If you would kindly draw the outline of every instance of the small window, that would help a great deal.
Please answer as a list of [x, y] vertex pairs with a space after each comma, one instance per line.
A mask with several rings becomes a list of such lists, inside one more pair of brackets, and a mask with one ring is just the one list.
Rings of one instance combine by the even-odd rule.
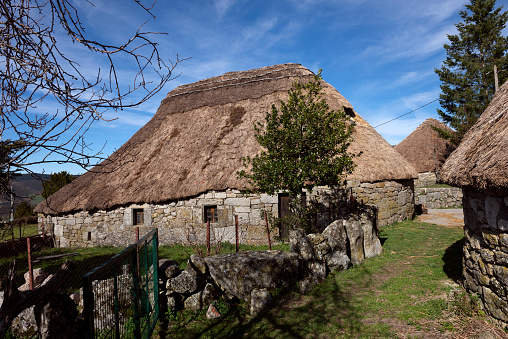
[[217, 223], [218, 221], [218, 214], [217, 207], [216, 205], [214, 206], [205, 206], [205, 215], [204, 222]]
[[144, 214], [143, 209], [133, 209], [133, 225], [143, 225], [144, 223]]

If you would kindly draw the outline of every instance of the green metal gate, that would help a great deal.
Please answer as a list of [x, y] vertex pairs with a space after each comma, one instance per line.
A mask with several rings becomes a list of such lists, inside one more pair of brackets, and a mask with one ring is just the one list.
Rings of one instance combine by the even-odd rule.
[[158, 262], [158, 237], [157, 228], [153, 230], [141, 239], [87, 274], [83, 276], [84, 320], [90, 338], [150, 338], [158, 319], [159, 314], [158, 293], [158, 278], [157, 274]]

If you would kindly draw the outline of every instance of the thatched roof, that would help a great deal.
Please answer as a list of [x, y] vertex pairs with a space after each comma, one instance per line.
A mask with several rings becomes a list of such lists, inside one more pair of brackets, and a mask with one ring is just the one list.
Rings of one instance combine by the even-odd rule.
[[[36, 212], [52, 214], [83, 210], [104, 209], [135, 203], [154, 203], [170, 201], [195, 196], [210, 190], [220, 191], [230, 188], [243, 189], [246, 181], [237, 179], [236, 171], [243, 169], [241, 157], [258, 153], [261, 148], [254, 137], [253, 122], [264, 120], [265, 113], [270, 110], [272, 105], [288, 98], [287, 92], [297, 77], [301, 80], [310, 79], [315, 74], [298, 64], [283, 64], [240, 72], [233, 72], [179, 87], [169, 93], [152, 119], [106, 161], [78, 178], [51, 197], [49, 206], [44, 202], [37, 206]], [[369, 181], [391, 180], [412, 178], [417, 175], [412, 166], [389, 145], [368, 123], [353, 111], [352, 106], [340, 93], [327, 83], [323, 82], [326, 100], [333, 110], [348, 108], [355, 122], [355, 140], [349, 149], [353, 152], [363, 151], [363, 155], [356, 159], [357, 167], [350, 179]]]
[[450, 156], [443, 166], [441, 173], [443, 181], [453, 186], [472, 186], [477, 189], [484, 189], [491, 188], [504, 189], [508, 188], [508, 81], [498, 91], [487, 108], [476, 123], [466, 134], [458, 147]]
[[436, 172], [437, 169], [441, 168], [446, 159], [453, 150], [452, 146], [447, 140], [440, 138], [437, 132], [431, 127], [436, 127], [443, 130], [452, 130], [441, 122], [430, 117], [421, 124], [409, 135], [405, 139], [395, 146], [395, 150], [407, 159], [411, 163], [418, 173], [429, 172]]

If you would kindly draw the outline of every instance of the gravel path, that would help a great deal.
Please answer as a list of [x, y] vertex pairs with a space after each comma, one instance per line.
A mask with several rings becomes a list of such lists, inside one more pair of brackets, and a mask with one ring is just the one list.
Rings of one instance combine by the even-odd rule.
[[464, 227], [463, 209], [429, 209], [427, 214], [422, 214], [417, 217], [416, 221], [420, 222], [436, 224], [445, 226], [454, 227]]

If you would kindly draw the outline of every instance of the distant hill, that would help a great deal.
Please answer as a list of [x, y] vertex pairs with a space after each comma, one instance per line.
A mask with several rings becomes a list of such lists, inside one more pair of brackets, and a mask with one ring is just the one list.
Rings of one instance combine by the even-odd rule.
[[[42, 181], [50, 178], [50, 174], [37, 174], [38, 178], [33, 176], [29, 174], [21, 174], [20, 176], [15, 178], [12, 182], [13, 191], [16, 197], [14, 203], [15, 205], [22, 201], [28, 201], [34, 206], [43, 200], [41, 195], [42, 189]], [[4, 197], [0, 203], [0, 215], [4, 221], [5, 220], [8, 219], [10, 208], [10, 197]]]

